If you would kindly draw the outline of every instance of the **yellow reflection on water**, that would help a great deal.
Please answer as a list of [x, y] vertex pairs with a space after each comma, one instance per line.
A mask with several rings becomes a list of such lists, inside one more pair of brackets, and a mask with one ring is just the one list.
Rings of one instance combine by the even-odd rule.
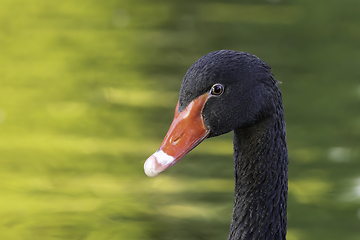
[[189, 219], [196, 218], [215, 219], [219, 219], [220, 217], [219, 216], [223, 215], [223, 213], [226, 208], [226, 207], [213, 204], [209, 204], [196, 205], [190, 204], [192, 205], [184, 204], [179, 204], [175, 205], [169, 205], [161, 207], [158, 208], [160, 213], [164, 215], [170, 216], [172, 217]]
[[287, 231], [287, 240], [297, 240], [304, 239], [301, 234], [301, 230], [294, 228], [288, 228]]
[[155, 106], [171, 107], [175, 108], [178, 94], [177, 92], [165, 92], [165, 93], [148, 90], [132, 90], [124, 89], [108, 88], [104, 88], [103, 91], [106, 100], [111, 103], [116, 104], [132, 106], [152, 107]]
[[144, 184], [146, 181], [151, 182], [151, 188], [146, 191], [169, 193], [190, 192], [233, 192], [234, 186], [233, 180], [219, 179], [199, 179], [201, 180], [193, 179], [183, 179], [174, 177], [166, 176], [158, 176], [157, 178], [145, 180]]
[[79, 117], [84, 114], [87, 109], [87, 105], [84, 103], [67, 101], [63, 102], [50, 103], [47, 105], [47, 109], [50, 114], [54, 117], [61, 118], [75, 118]]
[[307, 178], [309, 179], [304, 178], [306, 179], [301, 179], [297, 180], [289, 181], [289, 194], [295, 196], [296, 200], [300, 202], [301, 203], [307, 204], [312, 203], [320, 203], [326, 196], [326, 194], [330, 192], [332, 188], [331, 184], [320, 179], [314, 179], [316, 178], [311, 179]]
[[18, 136], [9, 136], [6, 138], [0, 138], [0, 148], [3, 149], [13, 150], [20, 149], [28, 149], [39, 150], [47, 152], [50, 151], [61, 151], [90, 154], [93, 153], [106, 153], [115, 155], [119, 153], [135, 153], [139, 151], [139, 144], [144, 151], [151, 153], [160, 146], [159, 145], [158, 141], [150, 140], [132, 141], [125, 138], [105, 139], [97, 138], [81, 137], [69, 135], [58, 135], [55, 137], [49, 134], [23, 134], [20, 139]]

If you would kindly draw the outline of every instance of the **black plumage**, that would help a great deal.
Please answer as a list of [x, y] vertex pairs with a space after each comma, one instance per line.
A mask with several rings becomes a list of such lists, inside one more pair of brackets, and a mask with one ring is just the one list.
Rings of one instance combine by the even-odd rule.
[[288, 158], [286, 140], [284, 115], [282, 103], [282, 95], [268, 65], [257, 57], [248, 53], [226, 50], [222, 50], [205, 55], [193, 64], [186, 73], [181, 86], [179, 100], [179, 112], [183, 111], [189, 103], [201, 95], [209, 91], [214, 84], [219, 83], [225, 87], [222, 95], [210, 97], [206, 102], [202, 112], [204, 123], [209, 132], [209, 137], [214, 137], [234, 130], [235, 199], [232, 219], [230, 228], [229, 239], [252, 239], [257, 240], [286, 239], [287, 215], [287, 172]]

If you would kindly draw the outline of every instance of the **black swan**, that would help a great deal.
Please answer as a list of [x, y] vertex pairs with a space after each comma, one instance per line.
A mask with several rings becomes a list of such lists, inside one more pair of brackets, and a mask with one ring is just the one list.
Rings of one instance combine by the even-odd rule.
[[229, 239], [278, 240], [286, 239], [287, 217], [287, 174], [288, 158], [286, 142], [285, 123], [282, 102], [282, 95], [268, 65], [257, 57], [249, 53], [226, 50], [222, 50], [207, 54], [194, 63], [189, 69], [183, 79], [173, 121], [167, 134], [161, 145], [160, 149], [148, 158], [144, 165], [145, 173], [152, 178], [174, 164], [206, 138], [214, 137], [234, 130], [234, 157], [235, 197]]

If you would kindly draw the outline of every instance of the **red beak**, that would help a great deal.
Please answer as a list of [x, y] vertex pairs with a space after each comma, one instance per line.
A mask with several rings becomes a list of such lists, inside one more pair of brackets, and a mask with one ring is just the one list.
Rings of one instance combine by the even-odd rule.
[[158, 151], [157, 151], [146, 160], [144, 167], [145, 172], [149, 177], [153, 177], [178, 162], [181, 158], [204, 140], [208, 136], [209, 132], [205, 126], [202, 116], [202, 111], [206, 102], [210, 95], [206, 93], [195, 99], [181, 112], [178, 111], [179, 101], [177, 104], [173, 121]]

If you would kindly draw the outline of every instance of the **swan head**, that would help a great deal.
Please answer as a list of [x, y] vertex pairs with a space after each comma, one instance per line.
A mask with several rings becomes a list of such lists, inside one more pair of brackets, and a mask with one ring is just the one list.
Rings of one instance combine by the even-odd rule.
[[223, 50], [210, 53], [202, 57], [191, 66], [185, 75], [181, 85], [178, 104], [175, 109], [174, 119], [159, 149], [147, 159], [144, 165], [145, 174], [152, 177], [157, 175], [177, 162], [186, 154], [207, 138], [217, 136], [239, 128], [249, 126], [272, 115], [276, 108], [276, 103], [278, 96], [277, 85], [270, 68], [266, 63], [252, 54], [228, 50]]

